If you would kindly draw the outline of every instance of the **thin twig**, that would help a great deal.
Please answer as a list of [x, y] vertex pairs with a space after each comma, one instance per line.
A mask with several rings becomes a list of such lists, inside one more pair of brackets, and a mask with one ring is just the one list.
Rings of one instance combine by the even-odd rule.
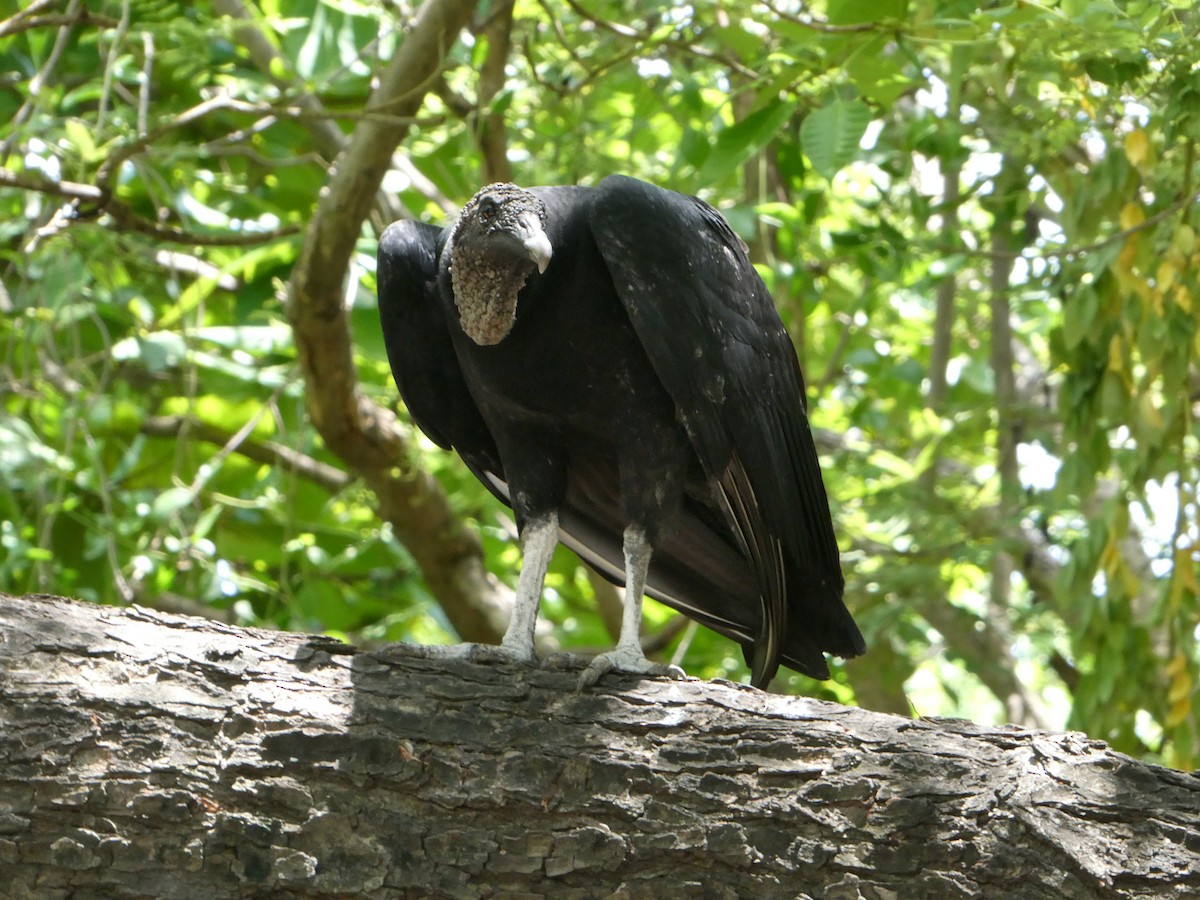
[[[28, 87], [29, 97], [18, 110], [10, 122], [10, 136], [0, 147], [0, 164], [5, 164], [19, 138], [21, 128], [32, 114], [44, 86], [47, 82], [65, 50], [73, 24], [67, 24], [60, 27], [56, 36], [54, 45], [45, 62], [36, 74], [30, 79]], [[83, 0], [72, 0], [65, 15], [70, 19], [76, 20]]]
[[66, 207], [58, 212], [49, 224], [39, 230], [38, 240], [51, 237], [81, 218], [102, 213], [108, 215], [121, 230], [146, 234], [171, 243], [194, 246], [250, 246], [271, 242], [300, 232], [302, 226], [290, 225], [269, 231], [216, 234], [202, 234], [155, 222], [140, 216], [126, 204], [112, 197], [108, 191], [92, 185], [52, 180], [15, 173], [6, 169], [0, 169], [0, 185], [71, 199], [76, 202], [74, 207]]
[[[743, 65], [740, 61], [685, 40], [677, 39], [667, 39], [656, 42], [668, 48], [696, 56], [710, 62], [718, 62], [748, 79], [755, 80], [759, 77], [757, 72]], [[654, 43], [651, 35], [627, 25], [619, 24], [602, 18], [584, 8], [575, 0], [566, 0], [567, 5], [580, 17], [594, 24], [600, 28], [628, 40], [638, 42], [638, 49], [644, 49], [641, 45]]]
[[[306, 455], [292, 448], [270, 441], [248, 440], [249, 431], [235, 433], [192, 418], [181, 416], [153, 416], [142, 420], [138, 429], [144, 434], [155, 437], [176, 438], [186, 435], [196, 440], [221, 446], [226, 456], [233, 452], [252, 460], [271, 465], [296, 474], [333, 493], [340, 492], [352, 482], [352, 477], [342, 470]], [[250, 432], [258, 421], [252, 418]]]
[[72, 27], [76, 25], [91, 25], [101, 28], [114, 28], [119, 21], [98, 13], [92, 12], [84, 8], [76, 15], [63, 14], [29, 17], [25, 17], [30, 10], [24, 10], [0, 23], [0, 38], [5, 38], [23, 32], [40, 28], [57, 27]]
[[148, 30], [143, 32], [143, 59], [142, 82], [140, 86], [138, 102], [138, 133], [143, 136], [148, 132], [149, 110], [151, 90], [153, 79], [154, 46], [152, 33]]
[[12, 29], [34, 17], [43, 10], [56, 4], [56, 0], [34, 0], [28, 6], [17, 11], [14, 15], [0, 23], [0, 38], [15, 32]]
[[105, 192], [93, 185], [64, 181], [55, 181], [45, 178], [19, 174], [8, 169], [0, 169], [0, 186], [5, 186], [92, 203], [103, 203], [106, 198]]
[[174, 273], [186, 275], [200, 279], [212, 280], [219, 289], [231, 292], [236, 291], [243, 285], [240, 280], [206, 261], [197, 257], [176, 251], [160, 249], [154, 253], [154, 260], [156, 264]]
[[803, 17], [781, 10], [769, 0], [762, 0], [763, 4], [773, 13], [781, 19], [821, 33], [834, 34], [854, 33], [881, 30], [882, 26], [876, 22], [869, 22], [840, 25], [809, 17]]
[[303, 228], [299, 225], [290, 225], [269, 231], [228, 234], [200, 234], [172, 226], [160, 225], [139, 216], [126, 206], [111, 200], [104, 210], [122, 230], [145, 234], [170, 243], [192, 246], [211, 246], [226, 247], [251, 246], [268, 243], [300, 233]]
[[943, 254], [1002, 261], [1021, 258], [1028, 260], [1042, 260], [1066, 258], [1092, 252], [1124, 240], [1137, 233], [1152, 227], [1182, 210], [1196, 203], [1200, 198], [1192, 196], [1184, 196], [1162, 210], [1140, 222], [1106, 237], [1084, 245], [1053, 250], [1047, 250], [1030, 253], [1026, 251], [1000, 251], [949, 246], [940, 244], [931, 245], [931, 249]]
[[230, 98], [224, 95], [219, 95], [202, 102], [186, 110], [152, 131], [140, 133], [139, 137], [126, 143], [112, 151], [96, 171], [96, 181], [102, 190], [108, 191], [125, 161], [156, 142], [172, 131], [185, 126], [216, 110], [228, 109], [231, 105]]
[[103, 133], [105, 121], [109, 105], [116, 60], [128, 31], [131, 15], [130, 0], [122, 0], [121, 18], [112, 37], [103, 71], [102, 84], [97, 112], [95, 128], [95, 133]]
[[[843, 372], [844, 358], [854, 331], [854, 320], [852, 315], [839, 314], [835, 317], [840, 321], [842, 328], [834, 349], [830, 354], [826, 368], [820, 381], [816, 384], [814, 392], [817, 398], [825, 396], [835, 382]], [[870, 291], [864, 290], [862, 296], [870, 296]]]

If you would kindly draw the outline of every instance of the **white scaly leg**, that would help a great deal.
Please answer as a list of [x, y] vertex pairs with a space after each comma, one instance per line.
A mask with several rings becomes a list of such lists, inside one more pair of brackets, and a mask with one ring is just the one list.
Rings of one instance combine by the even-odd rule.
[[528, 521], [521, 535], [523, 558], [511, 619], [500, 646], [468, 643], [445, 646], [409, 647], [407, 651], [426, 658], [463, 659], [478, 662], [501, 661], [534, 662], [534, 634], [540, 597], [546, 572], [557, 542], [558, 531], [557, 514], [552, 512], [547, 515]]
[[521, 537], [523, 557], [512, 615], [501, 648], [520, 660], [531, 661], [534, 657], [534, 635], [538, 609], [546, 573], [558, 540], [558, 515], [553, 511], [544, 516], [528, 521]]
[[641, 621], [646, 577], [652, 549], [641, 529], [630, 525], [625, 531], [623, 548], [626, 574], [626, 583], [621, 630], [616, 648], [611, 653], [613, 663], [618, 667], [637, 671], [648, 663], [640, 642]]
[[626, 583], [621, 630], [615, 649], [595, 657], [581, 675], [579, 685], [581, 690], [595, 683], [605, 674], [615, 668], [622, 671], [646, 674], [666, 674], [676, 678], [685, 677], [683, 671], [675, 666], [664, 666], [652, 663], [646, 658], [641, 645], [640, 634], [644, 588], [652, 549], [641, 527], [631, 525], [625, 529], [623, 545], [626, 575]]

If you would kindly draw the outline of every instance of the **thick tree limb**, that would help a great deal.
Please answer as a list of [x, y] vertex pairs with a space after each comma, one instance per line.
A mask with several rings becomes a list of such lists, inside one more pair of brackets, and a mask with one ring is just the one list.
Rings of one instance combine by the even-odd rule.
[[485, 183], [512, 181], [512, 170], [508, 158], [508, 146], [505, 120], [503, 114], [490, 109], [490, 104], [506, 84], [507, 76], [506, 69], [511, 51], [511, 32], [513, 24], [514, 0], [500, 0], [481, 29], [488, 42], [488, 52], [481, 69], [477, 87], [478, 101], [476, 132], [483, 162]]
[[[289, 286], [288, 311], [294, 330], [298, 354], [310, 390], [305, 392], [311, 416], [330, 448], [356, 468], [380, 469], [396, 463], [399, 433], [378, 423], [363, 406], [352, 361], [343, 287], [350, 257], [395, 148], [408, 129], [400, 122], [365, 120], [356, 128], [352, 140], [340, 156], [319, 201]], [[385, 111], [400, 117], [411, 116], [419, 107], [443, 59], [469, 17], [474, 4], [460, 0], [426, 0], [367, 105], [367, 112]]]
[[345, 313], [343, 284], [352, 252], [395, 149], [475, 6], [470, 0], [427, 0], [417, 13], [367, 105], [366, 113], [387, 113], [384, 117], [361, 120], [338, 160], [318, 204], [290, 282], [287, 309], [304, 378], [308, 411], [327, 446], [353, 468], [379, 496], [380, 511], [412, 554], [455, 629], [465, 640], [497, 642], [505, 629], [509, 604], [506, 592], [484, 568], [478, 537], [457, 520], [442, 489], [413, 462], [392, 414], [362, 397], [352, 359], [349, 326]]
[[572, 897], [1006, 897], [1039, 898], [1191, 897], [1200, 893], [1200, 778], [1134, 761], [1080, 735], [984, 728], [957, 721], [915, 721], [720, 683], [614, 677], [587, 694], [574, 693], [574, 672], [431, 658], [411, 647], [366, 653], [322, 638], [248, 630], [140, 609], [103, 608], [54, 598], [0, 596], [0, 875], [11, 898], [235, 898], [567, 896]]

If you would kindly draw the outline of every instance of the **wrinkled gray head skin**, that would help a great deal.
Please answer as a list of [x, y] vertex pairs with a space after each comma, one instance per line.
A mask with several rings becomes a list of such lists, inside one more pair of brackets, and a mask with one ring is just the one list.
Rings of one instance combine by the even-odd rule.
[[535, 269], [541, 274], [548, 266], [553, 252], [544, 230], [546, 215], [544, 204], [529, 192], [509, 183], [496, 183], [483, 188], [464, 207], [454, 227], [450, 268], [454, 297], [463, 331], [478, 345], [497, 344], [509, 334], [515, 319], [518, 293]]

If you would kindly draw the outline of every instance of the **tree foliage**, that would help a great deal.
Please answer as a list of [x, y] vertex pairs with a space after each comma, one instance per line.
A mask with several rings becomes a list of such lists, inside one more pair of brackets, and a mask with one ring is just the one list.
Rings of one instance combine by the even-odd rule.
[[[374, 307], [374, 235], [398, 214], [441, 221], [486, 180], [587, 184], [617, 170], [710, 199], [746, 239], [795, 339], [806, 373], [848, 579], [848, 600], [873, 649], [822, 684], [783, 675], [777, 687], [882, 709], [1078, 728], [1133, 753], [1193, 767], [1200, 757], [1197, 687], [1200, 288], [1195, 145], [1200, 136], [1200, 41], [1192, 3], [1102, 0], [980, 5], [957, 0], [660, 2], [487, 0], [444, 55], [414, 116], [367, 101], [419, 19], [405, 4], [308, 0], [36, 0], [21, 7], [0, 1], [0, 157], [0, 588], [204, 610], [241, 621], [372, 639], [453, 640], [454, 629], [436, 569], [441, 528], [418, 554], [402, 509], [377, 517], [378, 479], [331, 450], [305, 411], [323, 380], [298, 362], [287, 290], [322, 191], [356, 127], [389, 120], [406, 129], [370, 218], [361, 224], [344, 291], [357, 376], [368, 405], [395, 406]], [[518, 562], [510, 521], [458, 462], [422, 440], [399, 410], [403, 479], [425, 478], [458, 520], [477, 526], [485, 566], [510, 584]], [[606, 591], [562, 550], [543, 606], [551, 644], [582, 649], [607, 644]], [[696, 675], [746, 677], [734, 646], [657, 608], [647, 614], [652, 639]]]

